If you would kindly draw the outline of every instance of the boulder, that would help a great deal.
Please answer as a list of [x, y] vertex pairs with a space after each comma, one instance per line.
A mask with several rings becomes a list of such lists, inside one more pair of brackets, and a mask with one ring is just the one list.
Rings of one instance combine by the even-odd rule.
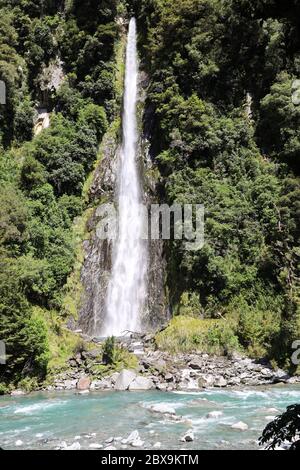
[[103, 448], [103, 445], [95, 443], [93, 443], [89, 445], [89, 448], [92, 449], [98, 450]]
[[64, 384], [64, 388], [67, 390], [72, 390], [76, 389], [77, 384], [77, 380], [65, 380]]
[[26, 392], [22, 390], [15, 390], [13, 391], [12, 391], [10, 395], [13, 397], [17, 397], [21, 396], [26, 395]]
[[161, 447], [162, 443], [161, 445], [161, 442], [156, 442], [153, 446], [153, 448], [157, 449]]
[[134, 371], [125, 369], [123, 370], [122, 370], [117, 379], [115, 383], [115, 390], [123, 391], [127, 390], [132, 382], [136, 379], [137, 375]]
[[102, 379], [104, 380], [94, 381], [91, 384], [90, 390], [105, 390], [110, 389], [112, 388], [112, 384], [110, 380], [106, 379]]
[[242, 380], [238, 377], [233, 377], [229, 379], [228, 384], [229, 385], [235, 386], [236, 385], [240, 385], [241, 381]]
[[169, 384], [167, 383], [158, 383], [156, 386], [157, 389], [163, 392], [166, 392], [168, 390]]
[[182, 442], [190, 442], [194, 441], [194, 433], [192, 429], [190, 430], [188, 430], [180, 440]]
[[203, 375], [205, 376], [201, 376], [198, 380], [198, 384], [200, 388], [204, 388], [213, 387], [215, 379], [213, 375]]
[[129, 388], [130, 391], [147, 390], [154, 388], [154, 386], [153, 381], [146, 377], [138, 376], [130, 383]]
[[132, 443], [137, 441], [140, 440], [139, 432], [136, 430], [132, 432], [131, 433], [128, 437], [128, 438], [122, 440], [121, 443], [124, 444], [132, 444]]
[[77, 383], [77, 390], [82, 391], [89, 390], [91, 383], [91, 381], [89, 377], [88, 376], [84, 376], [80, 378]]
[[17, 440], [15, 443], [16, 446], [19, 447], [23, 445], [23, 441], [21, 440]]
[[152, 405], [149, 407], [150, 411], [154, 412], [155, 413], [166, 414], [175, 415], [176, 413], [175, 409], [169, 405], [168, 404], [160, 403], [161, 404], [156, 404]]
[[294, 376], [290, 378], [287, 381], [287, 383], [292, 384], [296, 384], [300, 382], [300, 376]]
[[136, 448], [141, 447], [143, 447], [145, 443], [139, 438], [135, 440], [136, 441], [131, 442], [131, 446]]
[[119, 372], [117, 372], [113, 373], [108, 379], [112, 382], [110, 383], [115, 384], [120, 374]]
[[285, 382], [290, 378], [289, 374], [287, 374], [284, 370], [278, 369], [274, 374], [273, 381], [276, 383], [281, 382]]
[[173, 382], [174, 380], [174, 376], [170, 373], [166, 373], [164, 377], [165, 381], [168, 382]]
[[102, 357], [103, 353], [101, 349], [96, 349], [85, 352], [87, 351], [84, 351], [82, 354], [82, 355], [84, 358], [93, 359], [102, 359]]
[[207, 418], [211, 418], [216, 419], [221, 417], [222, 415], [223, 417], [223, 412], [221, 411], [211, 411], [213, 412], [209, 412], [206, 416]]
[[71, 446], [66, 446], [62, 447], [62, 450], [71, 451], [76, 450], [80, 450], [81, 448], [81, 446], [79, 442], [76, 442], [70, 445]]
[[248, 430], [248, 425], [245, 423], [241, 421], [240, 421], [236, 423], [234, 423], [231, 427], [231, 428], [237, 430], [244, 431]]
[[222, 388], [227, 386], [227, 380], [223, 377], [222, 376], [220, 377], [215, 380], [214, 386], [217, 387]]
[[202, 359], [195, 358], [187, 365], [191, 368], [195, 370], [197, 370], [202, 369], [203, 365], [202, 361], [200, 360]]

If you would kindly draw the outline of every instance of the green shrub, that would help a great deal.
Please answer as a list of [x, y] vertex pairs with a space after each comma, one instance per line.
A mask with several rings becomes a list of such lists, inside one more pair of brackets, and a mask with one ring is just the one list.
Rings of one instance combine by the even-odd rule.
[[115, 339], [113, 336], [107, 338], [103, 346], [103, 360], [104, 364], [108, 365], [112, 365], [115, 364], [116, 358], [116, 344]]
[[79, 114], [79, 123], [87, 126], [95, 131], [97, 136], [98, 140], [101, 140], [108, 127], [108, 124], [105, 111], [103, 107], [93, 104], [87, 104], [84, 108], [80, 109]]
[[186, 352], [196, 352], [223, 355], [239, 349], [239, 342], [229, 322], [228, 323], [224, 320], [217, 320], [209, 319], [203, 320], [189, 317], [179, 316], [173, 318], [167, 328], [156, 335], [156, 343], [159, 348], [173, 353]]

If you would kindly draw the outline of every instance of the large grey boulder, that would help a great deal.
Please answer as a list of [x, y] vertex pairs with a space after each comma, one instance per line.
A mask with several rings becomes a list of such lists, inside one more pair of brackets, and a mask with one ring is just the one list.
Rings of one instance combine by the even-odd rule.
[[205, 388], [212, 387], [214, 386], [215, 378], [213, 375], [209, 374], [205, 375], [203, 375], [199, 377], [198, 382], [199, 387], [201, 388]]
[[224, 377], [220, 376], [222, 377], [217, 378], [214, 384], [216, 388], [217, 387], [222, 388], [227, 386], [227, 381]]
[[130, 391], [147, 390], [154, 388], [154, 385], [151, 379], [150, 379], [146, 377], [138, 376], [130, 383], [129, 388]]
[[132, 382], [136, 379], [137, 375], [133, 370], [129, 370], [125, 369], [120, 372], [120, 373], [115, 383], [115, 390], [122, 391], [123, 391], [127, 390]]
[[149, 410], [153, 412], [153, 413], [166, 414], [171, 415], [175, 415], [176, 413], [175, 409], [171, 406], [166, 403], [157, 403], [159, 404], [154, 404], [149, 406]]
[[290, 378], [289, 374], [288, 374], [283, 370], [279, 369], [275, 372], [274, 376], [274, 380], [273, 378], [274, 383], [285, 382]]
[[72, 390], [76, 389], [77, 383], [78, 382], [75, 378], [74, 380], [65, 380], [64, 383], [64, 388], [67, 390]]

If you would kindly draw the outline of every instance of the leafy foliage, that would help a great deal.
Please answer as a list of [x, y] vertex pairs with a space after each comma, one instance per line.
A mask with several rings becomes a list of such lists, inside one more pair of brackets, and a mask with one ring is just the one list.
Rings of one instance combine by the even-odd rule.
[[140, 22], [140, 46], [143, 52], [145, 66], [151, 77], [148, 93], [148, 110], [152, 115], [150, 121], [151, 153], [161, 172], [161, 202], [188, 204], [205, 204], [205, 244], [202, 250], [189, 253], [181, 241], [174, 241], [168, 251], [168, 285], [173, 312], [178, 312], [183, 292], [190, 292], [199, 302], [198, 314], [208, 318], [223, 316], [228, 319], [234, 317], [237, 337], [251, 355], [274, 357], [285, 366], [290, 365], [292, 339], [299, 335], [299, 208], [296, 200], [299, 196], [298, 158], [299, 150], [299, 107], [292, 99], [292, 83], [299, 75], [299, 56], [300, 50], [297, 15], [298, 7], [297, 2], [291, 2], [289, 9], [280, 2], [264, 2], [200, 0], [166, 0], [134, 1], [129, 2]]
[[232, 352], [239, 349], [239, 343], [237, 338], [231, 325], [222, 320], [217, 320], [209, 319], [205, 320], [197, 318], [193, 318], [184, 316], [176, 316], [171, 321], [168, 327], [156, 335], [156, 343], [159, 348], [173, 353], [182, 352], [194, 352], [215, 354], [222, 355]]
[[274, 450], [278, 447], [287, 442], [291, 443], [290, 450], [300, 450], [300, 441], [299, 437], [300, 429], [300, 405], [296, 404], [288, 407], [287, 408], [286, 412], [279, 416], [273, 421], [267, 425], [263, 432], [262, 436], [260, 438], [260, 445], [267, 444], [267, 450]]
[[[71, 350], [75, 339], [62, 330], [63, 289], [75, 263], [75, 236], [72, 229], [75, 218], [81, 215], [83, 208], [82, 190], [97, 157], [99, 144], [108, 126], [108, 120], [114, 117], [115, 87], [115, 44], [119, 30], [115, 21], [119, 0], [90, 2], [63, 2], [56, 0], [23, 1], [1, 0], [0, 5], [0, 79], [5, 82], [7, 90], [7, 104], [0, 106], [0, 258], [1, 268], [0, 285], [1, 301], [0, 338], [5, 340], [8, 348], [8, 363], [0, 372], [1, 388], [6, 389], [7, 383], [19, 383], [28, 388], [46, 374], [48, 359], [52, 371], [53, 363], [61, 363]], [[47, 107], [51, 115], [50, 127], [34, 137], [35, 106], [39, 103], [39, 107]], [[64, 79], [60, 85], [56, 85], [55, 68], [58, 58], [62, 58]], [[67, 344], [56, 347], [60, 337]]]

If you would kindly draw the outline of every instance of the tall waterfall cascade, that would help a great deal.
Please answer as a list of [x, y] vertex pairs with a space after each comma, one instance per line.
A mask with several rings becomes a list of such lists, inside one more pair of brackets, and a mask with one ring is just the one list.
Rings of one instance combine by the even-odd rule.
[[142, 330], [141, 319], [147, 292], [147, 283], [148, 255], [147, 242], [143, 240], [144, 226], [144, 220], [142, 206], [142, 191], [137, 159], [138, 151], [137, 110], [138, 76], [137, 44], [136, 33], [136, 22], [134, 18], [130, 20], [126, 56], [125, 90], [123, 116], [123, 139], [120, 157], [116, 198], [118, 209], [118, 236], [114, 243], [113, 249], [111, 278], [108, 285], [105, 308], [105, 319], [100, 332], [101, 336], [121, 336], [129, 332], [138, 332]]

